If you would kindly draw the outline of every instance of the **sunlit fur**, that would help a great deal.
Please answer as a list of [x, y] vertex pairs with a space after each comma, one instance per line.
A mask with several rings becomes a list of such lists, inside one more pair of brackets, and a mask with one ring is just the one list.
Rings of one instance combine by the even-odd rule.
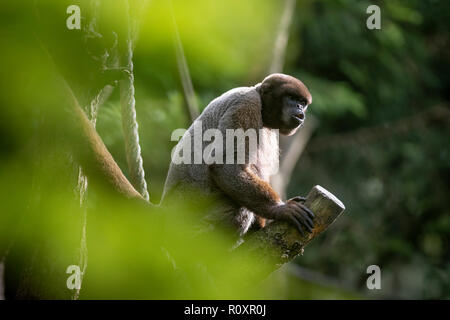
[[[311, 104], [311, 96], [305, 85], [297, 79], [283, 74], [274, 74], [265, 78], [263, 82], [251, 87], [235, 88], [225, 93], [211, 102], [195, 121], [201, 121], [203, 131], [213, 128], [219, 129], [225, 137], [225, 129], [249, 129], [262, 130], [263, 134], [259, 137], [256, 163], [236, 164], [171, 164], [166, 182], [162, 204], [168, 204], [173, 201], [179, 201], [180, 197], [194, 190], [199, 198], [207, 197], [214, 199], [213, 204], [203, 215], [203, 225], [205, 231], [212, 231], [218, 225], [235, 231], [237, 235], [241, 236], [246, 233], [253, 222], [257, 219], [260, 224], [264, 224], [264, 218], [277, 219], [272, 208], [280, 208], [285, 204], [269, 184], [270, 175], [274, 174], [273, 166], [278, 160], [279, 152], [277, 134], [275, 129], [279, 129], [282, 134], [291, 134], [298, 129], [286, 125], [287, 121], [283, 119], [283, 97], [291, 93], [306, 100], [307, 104]], [[193, 136], [194, 123], [187, 131]], [[178, 143], [183, 143], [184, 136]], [[260, 217], [255, 220], [255, 215]]]

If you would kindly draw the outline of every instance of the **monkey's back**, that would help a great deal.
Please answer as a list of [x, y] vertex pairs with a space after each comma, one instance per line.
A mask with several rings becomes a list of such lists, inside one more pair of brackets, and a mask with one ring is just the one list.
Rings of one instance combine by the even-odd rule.
[[[218, 129], [221, 121], [228, 128], [226, 124], [229, 119], [224, 118], [226, 112], [231, 108], [245, 108], [249, 106], [261, 108], [261, 103], [260, 96], [257, 90], [259, 84], [252, 87], [242, 87], [233, 89], [212, 100], [184, 134], [178, 143], [176, 148], [184, 146], [190, 145], [190, 155], [191, 163], [183, 163], [175, 164], [172, 159], [170, 166], [164, 189], [162, 204], [164, 205], [168, 202], [181, 200], [195, 201], [192, 196], [193, 194], [199, 202], [211, 200], [211, 204], [203, 220], [209, 222], [208, 229], [218, 224], [232, 227], [241, 234], [246, 232], [249, 226], [253, 221], [253, 214], [244, 208], [241, 207], [224, 194], [216, 184], [210, 174], [209, 167], [203, 160], [203, 152], [206, 146], [210, 144], [210, 141], [203, 141], [203, 137], [200, 138], [202, 142], [200, 151], [195, 145], [195, 129], [201, 128], [202, 135], [207, 129]], [[195, 152], [200, 152], [202, 156], [201, 163], [194, 163], [195, 156]], [[225, 139], [225, 133], [221, 129], [223, 138]], [[260, 108], [257, 113], [260, 117]], [[175, 148], [176, 152], [180, 152]]]
[[[185, 163], [175, 164], [172, 160], [171, 162], [164, 190], [164, 194], [168, 193], [175, 186], [181, 184], [186, 184], [190, 187], [201, 189], [204, 192], [210, 193], [217, 191], [209, 174], [208, 165], [203, 161], [203, 157], [200, 164], [194, 163], [195, 156], [195, 152], [199, 152], [203, 155], [203, 151], [207, 145], [212, 142], [207, 141], [203, 141], [203, 137], [199, 137], [202, 141], [201, 150], [198, 150], [194, 144], [195, 137], [194, 134], [194, 127], [198, 127], [201, 122], [202, 133], [209, 129], [218, 129], [220, 121], [223, 117], [228, 108], [234, 106], [236, 102], [248, 101], [249, 104], [260, 104], [260, 96], [255, 87], [245, 87], [235, 88], [226, 92], [220, 96], [211, 101], [196, 120], [191, 125], [179, 141], [177, 147], [185, 146], [190, 143], [190, 155], [191, 163]], [[225, 132], [222, 132], [223, 137], [225, 138]]]

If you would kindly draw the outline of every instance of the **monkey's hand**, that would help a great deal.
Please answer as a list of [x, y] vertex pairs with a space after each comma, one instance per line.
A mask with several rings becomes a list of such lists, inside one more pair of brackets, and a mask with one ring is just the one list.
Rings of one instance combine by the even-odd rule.
[[295, 201], [303, 204], [304, 202], [305, 204], [306, 198], [307, 197], [297, 196], [295, 197], [294, 197], [288, 200], [289, 201]]
[[276, 219], [283, 220], [293, 223], [298, 229], [300, 233], [304, 236], [306, 231], [311, 233], [314, 226], [313, 220], [315, 216], [314, 213], [303, 204], [305, 200], [303, 197], [294, 197], [294, 198], [287, 200], [284, 204], [278, 205], [272, 208], [272, 214]]

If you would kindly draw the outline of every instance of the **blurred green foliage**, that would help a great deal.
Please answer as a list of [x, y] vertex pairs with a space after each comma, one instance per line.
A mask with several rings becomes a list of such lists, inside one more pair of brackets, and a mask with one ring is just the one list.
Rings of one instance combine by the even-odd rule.
[[[194, 226], [196, 209], [184, 204], [174, 211], [185, 213], [186, 218], [168, 219], [164, 228], [161, 216], [171, 217], [170, 213], [134, 207], [101, 189], [88, 188], [87, 222], [88, 266], [81, 298], [354, 298], [363, 297], [424, 298], [450, 298], [449, 202], [450, 160], [448, 121], [431, 123], [382, 140], [362, 141], [352, 134], [358, 129], [391, 123], [440, 104], [448, 108], [450, 51], [448, 38], [450, 7], [449, 1], [341, 1], [299, 0], [293, 16], [284, 71], [303, 80], [312, 93], [313, 103], [308, 110], [320, 121], [309, 146], [318, 139], [346, 132], [344, 147], [326, 145], [319, 150], [306, 148], [291, 179], [287, 196], [305, 195], [315, 183], [326, 187], [346, 203], [346, 213], [326, 232], [310, 244], [295, 263], [338, 280], [351, 291], [297, 279], [283, 273], [273, 275], [261, 288], [251, 289], [243, 285], [234, 265], [218, 270], [228, 263], [225, 247], [226, 234], [204, 242], [187, 237], [183, 232]], [[98, 84], [99, 60], [91, 59], [114, 42], [114, 30], [121, 34], [123, 12], [112, 2], [102, 3], [99, 24], [102, 37], [85, 39], [82, 31], [66, 29], [65, 24], [67, 5], [80, 5], [84, 24], [93, 12], [90, 1], [25, 1], [0, 3], [0, 67], [0, 179], [1, 185], [0, 250], [10, 251], [12, 265], [45, 265], [43, 274], [55, 274], [54, 283], [39, 282], [34, 287], [50, 288], [49, 295], [71, 294], [64, 286], [66, 265], [78, 263], [81, 254], [72, 250], [80, 242], [82, 210], [77, 201], [77, 170], [64, 138], [68, 130], [61, 119], [67, 114], [61, 78], [65, 78], [83, 106], [87, 106]], [[173, 10], [199, 104], [203, 107], [216, 96], [234, 87], [256, 84], [268, 73], [283, 4], [275, 0], [189, 1], [173, 0]], [[141, 18], [140, 33], [134, 52], [136, 105], [142, 153], [151, 201], [159, 203], [173, 147], [170, 136], [174, 129], [188, 126], [173, 44], [173, 23], [169, 1], [150, 1]], [[118, 90], [107, 101], [98, 111], [97, 130], [123, 171], [127, 174]], [[372, 264], [380, 265], [382, 272], [382, 291], [374, 293], [366, 289], [366, 267]], [[381, 30], [368, 30], [366, 8], [374, 3], [381, 7]], [[162, 249], [162, 238], [171, 239], [167, 244], [183, 272], [176, 274]], [[209, 283], [200, 262], [216, 272], [217, 287]], [[18, 269], [11, 278], [17, 282], [21, 275]]]

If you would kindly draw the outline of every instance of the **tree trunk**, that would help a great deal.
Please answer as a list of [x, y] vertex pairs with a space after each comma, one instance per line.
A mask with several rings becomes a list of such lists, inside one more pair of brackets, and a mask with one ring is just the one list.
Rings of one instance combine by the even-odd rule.
[[242, 267], [246, 268], [245, 260], [250, 257], [259, 261], [261, 265], [264, 265], [264, 274], [258, 274], [257, 277], [263, 277], [274, 271], [286, 263], [303, 253], [304, 247], [317, 236], [328, 228], [346, 208], [341, 201], [328, 191], [320, 186], [314, 186], [307, 196], [305, 204], [315, 215], [313, 233], [306, 233], [303, 237], [299, 232], [294, 225], [286, 222], [276, 221], [270, 223], [264, 228], [250, 235], [245, 242], [235, 249], [236, 258], [243, 260]]

